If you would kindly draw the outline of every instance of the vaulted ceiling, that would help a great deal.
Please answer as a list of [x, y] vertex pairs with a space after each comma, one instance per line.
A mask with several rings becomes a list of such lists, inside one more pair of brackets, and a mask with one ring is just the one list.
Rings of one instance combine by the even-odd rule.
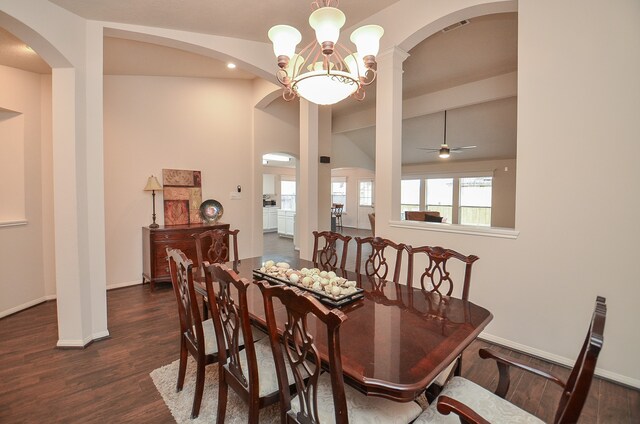
[[[250, 0], [221, 1], [217, 0], [190, 0], [187, 4], [169, 0], [49, 0], [85, 18], [178, 29], [268, 42], [266, 33], [273, 24], [284, 23], [295, 26], [303, 32], [303, 44], [314, 37], [307, 21], [310, 10], [310, 0], [274, 0], [269, 2]], [[517, 70], [517, 16], [514, 12], [472, 18], [468, 24], [451, 31], [436, 33], [413, 48], [403, 66], [403, 98], [407, 99]], [[225, 62], [169, 47], [116, 38], [106, 37], [104, 47], [104, 71], [106, 75], [149, 75], [252, 79], [254, 75], [242, 69], [229, 70]], [[451, 146], [475, 145], [479, 148], [452, 157], [463, 159], [515, 158], [516, 100], [511, 98], [456, 109], [448, 112], [448, 141]], [[438, 156], [424, 151], [418, 147], [438, 147], [443, 138], [443, 112], [406, 119], [403, 124], [403, 164], [436, 161]], [[22, 41], [0, 28], [0, 64], [39, 73], [51, 73], [50, 67], [36, 54], [27, 48]], [[347, 28], [398, 0], [343, 0], [339, 6], [347, 16]], [[371, 127], [342, 133], [371, 157], [375, 157], [375, 128]], [[333, 114], [346, 114], [375, 105], [375, 84], [367, 88], [367, 98], [362, 102], [348, 99], [333, 107]]]

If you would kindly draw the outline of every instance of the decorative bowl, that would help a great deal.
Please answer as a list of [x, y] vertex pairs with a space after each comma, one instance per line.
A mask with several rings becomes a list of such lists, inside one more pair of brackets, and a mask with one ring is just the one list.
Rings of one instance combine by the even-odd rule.
[[204, 222], [209, 223], [214, 223], [218, 221], [223, 215], [224, 210], [222, 204], [216, 200], [210, 199], [205, 201], [200, 205], [199, 210], [201, 216]]

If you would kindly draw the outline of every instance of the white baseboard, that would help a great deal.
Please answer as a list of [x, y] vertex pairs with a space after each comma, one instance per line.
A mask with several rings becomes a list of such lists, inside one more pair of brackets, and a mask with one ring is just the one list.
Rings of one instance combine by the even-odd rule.
[[[567, 358], [544, 351], [483, 332], [478, 338], [497, 344], [543, 359], [572, 368], [576, 360]], [[640, 389], [640, 380], [609, 371], [596, 367], [595, 374], [600, 377], [638, 389]]]
[[126, 287], [137, 285], [141, 285], [143, 281], [139, 280], [135, 280], [133, 281], [126, 282], [111, 284], [107, 285], [106, 288], [108, 290]]
[[44, 296], [11, 308], [0, 312], [0, 318], [16, 313], [36, 305], [56, 298], [56, 295], [50, 295], [48, 296]]

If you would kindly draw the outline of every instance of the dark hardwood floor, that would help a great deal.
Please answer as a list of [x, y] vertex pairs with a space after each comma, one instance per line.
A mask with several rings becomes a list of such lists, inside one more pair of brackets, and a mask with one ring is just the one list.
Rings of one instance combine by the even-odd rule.
[[[151, 371], [178, 358], [178, 322], [174, 295], [169, 285], [159, 284], [155, 292], [151, 293], [148, 285], [132, 287], [109, 291], [107, 296], [110, 338], [93, 344], [82, 350], [57, 349], [56, 301], [47, 302], [0, 320], [0, 423], [172, 423], [173, 419], [149, 377]], [[640, 423], [640, 393], [600, 379], [594, 379], [589, 399], [581, 417], [580, 423]], [[559, 388], [535, 377], [514, 371], [509, 400], [549, 422], [560, 394]], [[494, 363], [478, 359], [478, 350], [491, 344], [480, 340], [473, 343], [464, 355], [463, 375], [485, 387], [494, 389], [498, 372]], [[497, 346], [497, 350], [565, 376], [569, 373], [565, 368]], [[270, 234], [264, 238], [271, 254], [292, 254], [293, 242]]]

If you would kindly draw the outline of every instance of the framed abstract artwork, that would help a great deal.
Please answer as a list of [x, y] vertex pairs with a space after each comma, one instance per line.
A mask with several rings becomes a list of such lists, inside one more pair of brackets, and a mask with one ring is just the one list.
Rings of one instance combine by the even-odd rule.
[[201, 171], [168, 169], [163, 169], [163, 188], [164, 210], [164, 222], [165, 226], [192, 224], [202, 222], [199, 212], [199, 208], [202, 202]]

